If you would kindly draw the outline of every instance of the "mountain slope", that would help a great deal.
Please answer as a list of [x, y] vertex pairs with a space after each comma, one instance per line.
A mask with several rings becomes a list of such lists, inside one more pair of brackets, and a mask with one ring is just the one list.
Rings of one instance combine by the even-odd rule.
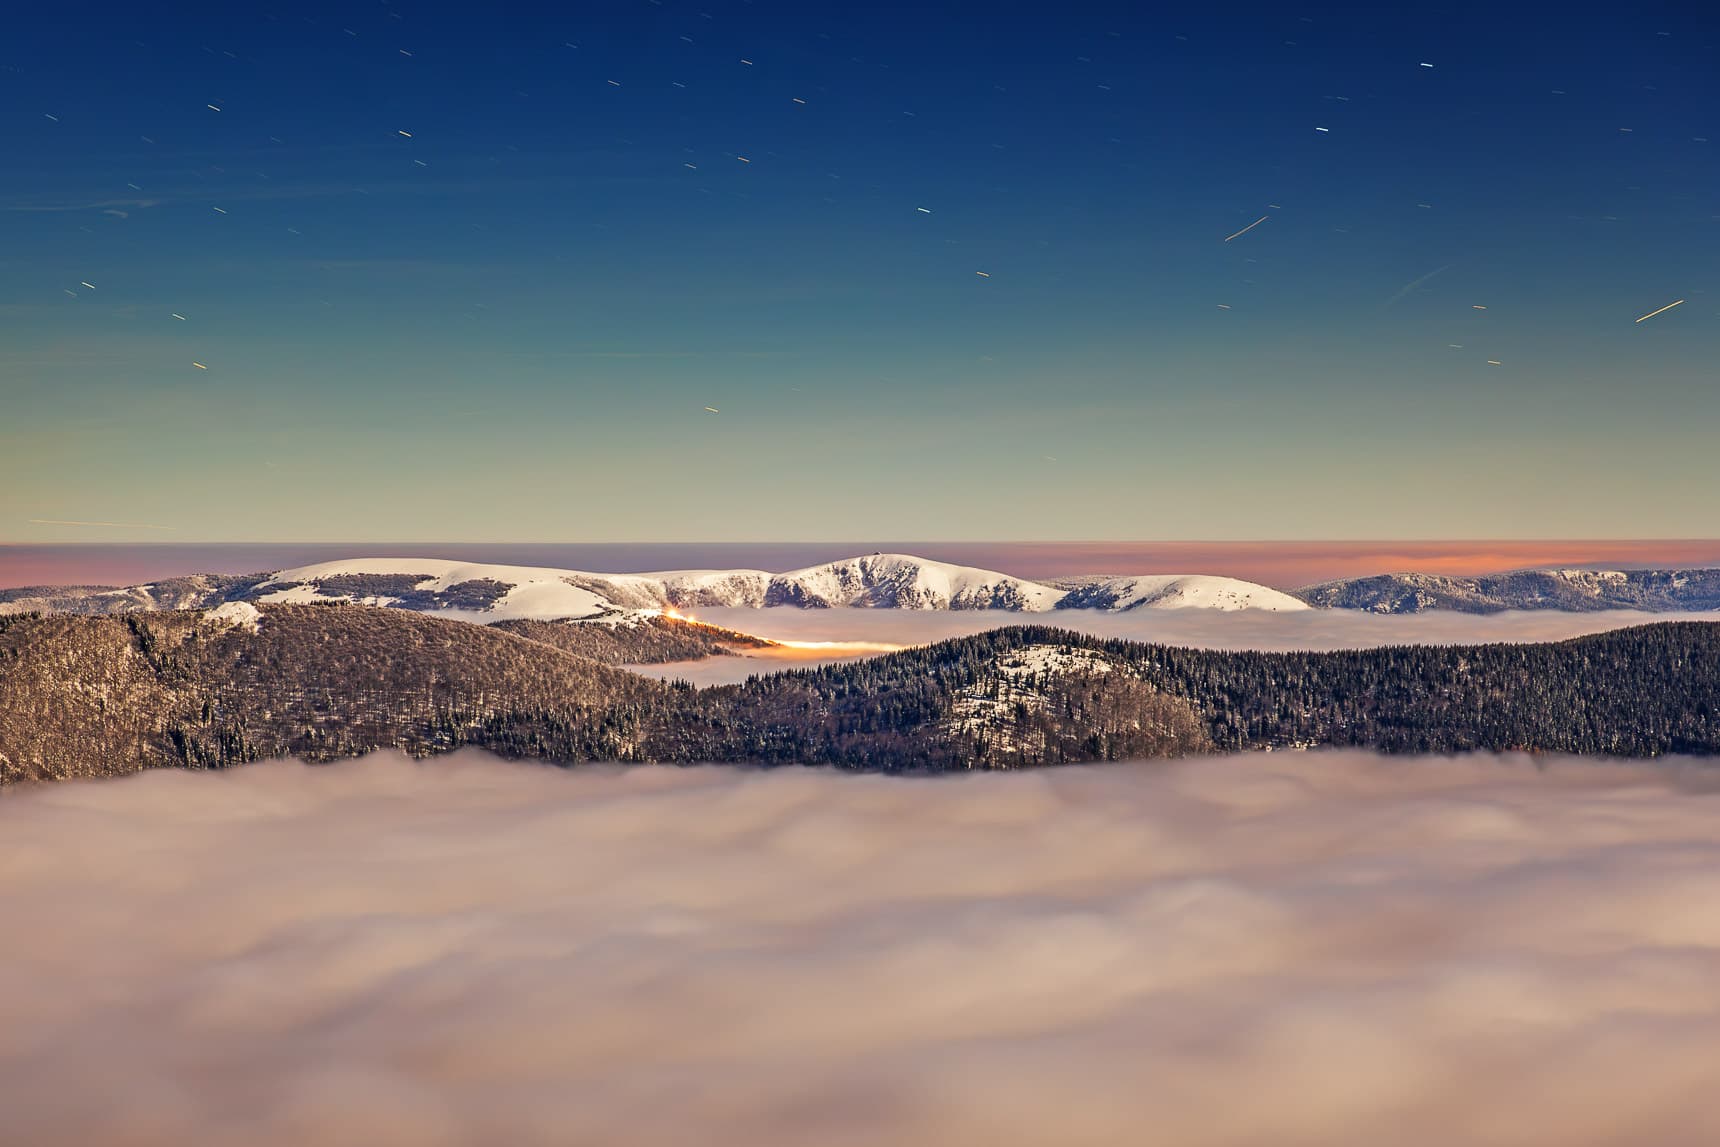
[[510, 619], [491, 623], [491, 628], [514, 634], [611, 665], [639, 665], [696, 660], [712, 656], [730, 655], [738, 648], [768, 648], [778, 643], [745, 633], [672, 616], [631, 614], [606, 624], [567, 620]]
[[441, 613], [483, 615], [484, 620], [516, 618], [593, 617], [623, 609], [662, 604], [649, 593], [649, 584], [625, 576], [599, 579], [573, 571], [416, 558], [357, 558], [325, 562], [278, 572], [249, 590], [248, 597], [263, 604], [302, 604], [323, 600], [341, 600]]
[[99, 586], [35, 586], [0, 589], [0, 615], [37, 612], [97, 615], [152, 610], [199, 609], [245, 593], [269, 575], [260, 573], [244, 576], [201, 574], [165, 579], [129, 587]]
[[624, 758], [630, 750], [626, 724], [611, 717], [664, 692], [657, 683], [499, 630], [392, 610], [346, 606], [262, 606], [253, 620], [189, 611], [86, 617], [0, 617], [0, 779], [112, 775], [165, 765], [204, 767], [286, 755], [328, 758], [388, 745], [422, 754], [461, 743], [461, 731], [499, 706], [556, 707], [580, 731], [580, 752]]
[[765, 571], [745, 569], [724, 570], [681, 570], [642, 575], [662, 583], [664, 600], [677, 608], [729, 607], [756, 608], [763, 607], [773, 578], [777, 576]]
[[1080, 608], [1125, 611], [1141, 608], [1206, 608], [1228, 611], [1251, 609], [1275, 611], [1299, 611], [1311, 608], [1308, 603], [1292, 595], [1254, 583], [1211, 575], [1141, 575], [1122, 577], [1063, 579], [1054, 583], [1069, 590], [1057, 604], [1058, 609]]

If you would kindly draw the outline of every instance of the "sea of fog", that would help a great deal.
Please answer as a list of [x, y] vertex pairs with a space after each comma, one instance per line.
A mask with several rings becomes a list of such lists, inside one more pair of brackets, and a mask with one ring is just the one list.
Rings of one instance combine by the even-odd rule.
[[389, 754], [321, 768], [275, 762], [217, 774], [172, 772], [0, 792], [0, 1140], [37, 1145], [736, 1144], [1243, 1145], [1712, 1144], [1720, 1074], [1720, 779], [1703, 767], [1484, 757], [1382, 760], [1358, 753], [1278, 754], [929, 779], [719, 768], [550, 769], [466, 754], [420, 765]]
[[1483, 615], [1440, 611], [1407, 615], [1383, 615], [1351, 610], [1314, 610], [1287, 612], [1147, 608], [1118, 613], [1089, 610], [1063, 610], [1037, 614], [997, 611], [925, 611], [846, 609], [811, 610], [783, 607], [764, 609], [714, 608], [695, 611], [703, 621], [775, 639], [802, 642], [807, 646], [747, 652], [746, 656], [631, 668], [650, 675], [685, 679], [700, 685], [739, 682], [751, 675], [789, 667], [839, 662], [897, 647], [930, 642], [1006, 626], [1047, 625], [1096, 635], [1201, 648], [1240, 650], [1326, 650], [1418, 643], [1469, 643], [1550, 641], [1659, 621], [1720, 621], [1720, 613], [1650, 613], [1624, 610], [1577, 613], [1558, 611], [1517, 611]]

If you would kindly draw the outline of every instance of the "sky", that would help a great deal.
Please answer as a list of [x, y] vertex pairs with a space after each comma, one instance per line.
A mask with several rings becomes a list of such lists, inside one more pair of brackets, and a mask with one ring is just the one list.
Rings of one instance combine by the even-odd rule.
[[1236, 5], [857, 5], [619, 0], [568, 6], [58, 3], [12, 13], [0, 71], [0, 541], [813, 541], [858, 537], [933, 539], [1703, 538], [1720, 535], [1716, 336], [1720, 331], [1720, 15], [1697, 4], [1620, 5], [1550, 18], [1550, 6]]

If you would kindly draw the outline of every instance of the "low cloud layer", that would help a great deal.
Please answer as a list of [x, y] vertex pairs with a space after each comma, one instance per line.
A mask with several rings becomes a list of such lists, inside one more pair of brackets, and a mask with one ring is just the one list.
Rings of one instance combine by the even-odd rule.
[[[1276, 651], [1359, 648], [1418, 643], [1444, 644], [1553, 641], [1658, 621], [1717, 621], [1720, 613], [1513, 611], [1486, 615], [1439, 611], [1409, 615], [1383, 615], [1342, 609], [1287, 612], [1192, 609], [1143, 609], [1119, 613], [1089, 610], [1065, 610], [1031, 614], [990, 611], [727, 609], [697, 610], [698, 617], [718, 625], [781, 640], [890, 642], [901, 645], [921, 644], [1006, 626], [1041, 624], [1102, 636], [1209, 649]], [[855, 655], [829, 656], [814, 650], [788, 650], [668, 666], [630, 667], [651, 675], [684, 678], [700, 685], [742, 681], [750, 675], [792, 666], [853, 660]]]
[[1691, 1144], [1711, 1142], [1720, 1050], [1720, 778], [1702, 769], [1485, 758], [1381, 761], [1363, 754], [1271, 755], [937, 779], [895, 779], [795, 769], [541, 769], [468, 754], [423, 765], [386, 755], [319, 769], [279, 762], [218, 774], [164, 773], [0, 793], [0, 1101], [6, 1142], [46, 1144], [994, 1144]]

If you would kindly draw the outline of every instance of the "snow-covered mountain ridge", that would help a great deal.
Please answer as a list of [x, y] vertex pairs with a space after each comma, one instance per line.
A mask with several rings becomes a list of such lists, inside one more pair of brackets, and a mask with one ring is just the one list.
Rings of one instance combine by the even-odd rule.
[[567, 618], [616, 621], [631, 616], [714, 607], [860, 608], [918, 610], [995, 610], [1036, 614], [1071, 608], [1111, 610], [1182, 608], [1304, 610], [1310, 606], [1287, 594], [1253, 583], [1205, 575], [1090, 577], [1043, 583], [998, 572], [899, 554], [874, 553], [781, 573], [750, 569], [682, 570], [635, 574], [608, 574], [564, 569], [473, 563], [431, 558], [359, 557], [318, 563], [247, 578], [195, 577], [121, 589], [80, 588], [46, 589], [0, 599], [0, 612], [49, 611], [96, 613], [160, 609], [208, 609], [232, 601], [279, 604], [344, 601], [415, 610], [478, 621]]
[[479, 621], [573, 619], [616, 622], [702, 608], [791, 606], [918, 610], [994, 610], [1027, 613], [1080, 609], [1111, 611], [1180, 609], [1298, 611], [1310, 608], [1378, 612], [1545, 610], [1584, 612], [1598, 610], [1696, 611], [1720, 609], [1720, 569], [1605, 570], [1543, 569], [1470, 577], [1408, 573], [1368, 576], [1311, 586], [1289, 593], [1235, 578], [1207, 575], [1082, 575], [1040, 581], [902, 554], [875, 553], [781, 573], [752, 569], [679, 570], [636, 574], [611, 574], [553, 568], [471, 563], [443, 559], [358, 557], [247, 576], [196, 574], [132, 586], [42, 586], [0, 590], [0, 615], [34, 612], [89, 614], [209, 609], [227, 602], [361, 602]]
[[472, 564], [432, 559], [347, 559], [282, 571], [255, 586], [250, 598], [264, 603], [345, 600], [488, 618], [599, 617], [625, 611], [735, 607], [864, 608], [926, 610], [997, 610], [1038, 613], [1065, 608], [1124, 610], [1137, 608], [1308, 609], [1307, 604], [1279, 591], [1233, 579], [1197, 575], [1079, 579], [1079, 584], [1046, 584], [991, 571], [898, 554], [872, 554], [782, 573], [753, 570], [688, 570], [638, 574], [604, 574], [545, 568]]

